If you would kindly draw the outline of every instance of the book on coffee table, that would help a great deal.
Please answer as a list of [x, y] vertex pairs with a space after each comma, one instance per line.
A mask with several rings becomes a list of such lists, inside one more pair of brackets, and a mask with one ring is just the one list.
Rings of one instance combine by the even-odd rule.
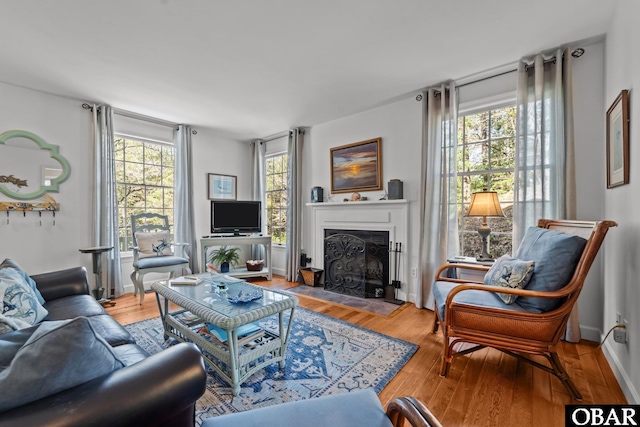
[[172, 285], [196, 285], [202, 282], [202, 279], [195, 276], [180, 276], [182, 277], [172, 278], [174, 279], [169, 279], [169, 284]]

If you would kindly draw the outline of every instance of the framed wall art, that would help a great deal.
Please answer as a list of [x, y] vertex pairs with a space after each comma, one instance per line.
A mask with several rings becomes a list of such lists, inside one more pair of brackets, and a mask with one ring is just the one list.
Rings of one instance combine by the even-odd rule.
[[236, 200], [237, 194], [237, 176], [224, 175], [209, 173], [208, 176], [208, 199], [213, 200]]
[[629, 97], [628, 90], [622, 90], [607, 112], [606, 115], [606, 162], [607, 188], [612, 188], [629, 183]]
[[337, 147], [331, 148], [330, 152], [331, 170], [331, 193], [337, 193], [363, 191], [382, 190], [382, 168], [381, 145], [381, 137], [367, 140]]

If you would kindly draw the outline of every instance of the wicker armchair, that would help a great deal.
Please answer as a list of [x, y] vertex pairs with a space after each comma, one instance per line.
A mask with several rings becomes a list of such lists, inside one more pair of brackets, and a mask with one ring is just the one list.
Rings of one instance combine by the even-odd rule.
[[[582, 400], [582, 396], [565, 371], [556, 352], [557, 345], [564, 333], [572, 309], [578, 298], [586, 276], [609, 228], [618, 225], [612, 221], [581, 221], [540, 219], [537, 227], [579, 236], [587, 240], [573, 273], [568, 272], [569, 281], [558, 290], [545, 292], [485, 285], [481, 282], [472, 282], [448, 277], [444, 277], [449, 269], [464, 269], [488, 271], [490, 267], [470, 264], [445, 264], [437, 271], [434, 286], [436, 301], [436, 313], [433, 329], [434, 334], [441, 325], [444, 338], [443, 358], [440, 376], [446, 376], [454, 356], [466, 354], [485, 347], [492, 347], [532, 364], [558, 377], [571, 396], [577, 400]], [[509, 305], [499, 303], [502, 299], [495, 297], [499, 293], [516, 295], [521, 298], [545, 301], [557, 301], [558, 306], [548, 311], [531, 312], [530, 308], [523, 307], [516, 303]], [[520, 353], [544, 356], [549, 362], [550, 366], [535, 361]], [[486, 296], [499, 302], [484, 304]]]

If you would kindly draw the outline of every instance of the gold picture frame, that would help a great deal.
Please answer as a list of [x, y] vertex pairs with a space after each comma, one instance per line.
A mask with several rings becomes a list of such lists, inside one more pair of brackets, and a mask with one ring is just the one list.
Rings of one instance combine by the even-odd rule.
[[383, 188], [382, 181], [382, 161], [381, 144], [382, 138], [380, 137], [336, 147], [330, 149], [331, 173], [331, 193], [342, 193], [358, 191], [369, 191], [380, 190]]
[[606, 113], [606, 161], [607, 189], [612, 188], [629, 183], [629, 95], [628, 91], [623, 89]]

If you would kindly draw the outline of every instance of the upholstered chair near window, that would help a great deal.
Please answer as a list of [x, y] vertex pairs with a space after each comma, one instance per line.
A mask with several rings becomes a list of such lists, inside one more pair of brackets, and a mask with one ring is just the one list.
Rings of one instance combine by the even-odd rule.
[[133, 264], [134, 270], [131, 274], [131, 279], [134, 285], [135, 293], [140, 293], [140, 305], [144, 300], [145, 292], [143, 278], [146, 273], [169, 273], [172, 278], [177, 270], [185, 270], [186, 274], [190, 274], [189, 261], [185, 253], [186, 243], [172, 243], [168, 218], [166, 215], [144, 213], [131, 216], [133, 244], [132, 248], [134, 257]]
[[[454, 357], [486, 347], [492, 347], [532, 364], [558, 377], [570, 395], [580, 401], [582, 397], [561, 363], [556, 350], [559, 341], [563, 335], [573, 307], [577, 300], [589, 270], [609, 228], [618, 225], [612, 221], [581, 221], [540, 219], [537, 227], [531, 227], [527, 232], [514, 258], [502, 257], [491, 267], [478, 264], [445, 264], [437, 271], [433, 288], [436, 315], [433, 330], [434, 334], [441, 327], [443, 334], [443, 357], [440, 375], [446, 376]], [[448, 269], [461, 269], [488, 271], [482, 283], [446, 277]], [[532, 360], [529, 355], [540, 355], [547, 359], [548, 365]]]

